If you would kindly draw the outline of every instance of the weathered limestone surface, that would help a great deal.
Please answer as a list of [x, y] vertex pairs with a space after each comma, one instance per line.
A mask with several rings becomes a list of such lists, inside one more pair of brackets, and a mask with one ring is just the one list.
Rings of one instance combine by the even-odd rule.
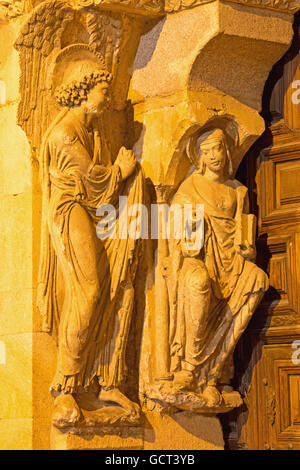
[[124, 432], [122, 428], [112, 430], [107, 429], [91, 434], [74, 434], [70, 432], [62, 433], [53, 428], [51, 435], [51, 442], [52, 448], [59, 450], [87, 450], [85, 449], [123, 450], [222, 450], [224, 447], [220, 422], [217, 417], [211, 417], [200, 415], [191, 414], [186, 412], [179, 412], [169, 415], [162, 415], [154, 411], [145, 411], [145, 420], [142, 428], [132, 428]]
[[32, 449], [32, 328], [33, 324], [32, 311], [32, 300], [33, 296], [32, 283], [33, 250], [32, 241], [32, 175], [30, 147], [23, 131], [18, 127], [16, 118], [19, 95], [18, 83], [20, 72], [17, 53], [12, 45], [18, 33], [18, 26], [13, 24], [5, 24], [0, 26], [0, 41], [2, 45], [0, 53], [1, 69], [1, 79], [6, 85], [6, 100], [0, 107], [0, 199], [1, 217], [0, 278], [1, 282], [0, 303], [1, 316], [0, 325], [0, 340], [5, 350], [5, 357], [0, 366], [0, 448], [9, 450], [18, 447], [22, 449]]
[[[0, 449], [222, 449], [224, 445], [220, 423], [215, 413], [241, 405], [240, 396], [219, 394], [220, 404], [205, 402], [198, 389], [191, 392], [200, 405], [192, 411], [190, 395], [172, 395], [172, 372], [170, 367], [169, 320], [170, 299], [164, 275], [168, 248], [162, 239], [147, 246], [142, 256], [135, 246], [126, 251], [121, 246], [111, 251], [125, 264], [132, 259], [137, 263], [116, 286], [121, 308], [112, 312], [124, 320], [119, 349], [111, 343], [121, 365], [112, 367], [106, 383], [99, 372], [100, 397], [82, 397], [76, 387], [87, 383], [94, 371], [86, 372], [87, 360], [79, 348], [81, 382], [77, 381], [79, 372], [61, 373], [67, 362], [59, 358], [59, 374], [54, 387], [56, 417], [53, 421], [53, 399], [48, 391], [56, 371], [58, 351], [62, 350], [64, 341], [45, 320], [51, 311], [44, 309], [44, 322], [36, 305], [38, 287], [42, 215], [48, 214], [48, 205], [42, 207], [42, 196], [49, 186], [39, 179], [42, 137], [64, 106], [78, 110], [77, 118], [82, 119], [80, 132], [69, 134], [63, 125], [49, 143], [54, 145], [49, 153], [52, 164], [58, 145], [73, 145], [72, 139], [90, 131], [94, 134], [94, 152], [89, 151], [87, 135], [83, 147], [94, 164], [108, 172], [116, 170], [112, 195], [127, 194], [126, 183], [141, 164], [147, 181], [146, 202], [168, 202], [193, 168], [186, 151], [190, 138], [208, 127], [235, 130], [235, 141], [231, 148], [232, 177], [245, 153], [264, 130], [264, 123], [259, 113], [264, 85], [272, 66], [286, 52], [291, 40], [294, 9], [270, 2], [264, 8], [244, 2], [195, 2], [192, 9], [181, 3], [150, 1], [144, 5], [110, 3], [71, 1], [56, 2], [57, 8], [65, 7], [63, 26], [43, 9], [46, 2], [22, 0], [0, 5], [0, 79], [6, 85], [6, 101], [0, 105], [0, 228], [2, 239], [0, 250], [0, 341], [6, 357], [0, 361]], [[105, 79], [87, 83], [91, 89], [98, 87], [98, 94], [92, 93], [74, 105], [74, 97], [68, 88], [68, 67], [81, 60], [84, 66], [73, 69], [73, 79], [81, 82], [84, 74], [107, 72]], [[105, 114], [100, 126], [104, 136], [96, 152], [97, 131], [88, 125], [86, 104], [98, 106], [99, 95], [106, 93], [104, 83], [111, 87], [111, 114]], [[82, 312], [89, 294], [93, 294], [88, 288], [80, 299], [79, 292], [85, 282], [76, 284], [60, 272], [55, 293], [61, 308], [70, 291]], [[74, 259], [80, 260], [90, 276], [89, 244], [82, 243], [74, 257], [61, 262], [61, 270], [76, 269]], [[82, 235], [85, 220], [83, 215], [70, 227]], [[81, 43], [82, 57], [68, 56], [69, 48]], [[85, 199], [76, 179], [76, 201]], [[74, 376], [71, 386], [73, 394], [65, 386], [64, 378]], [[71, 420], [81, 408], [85, 422]], [[154, 395], [149, 394], [149, 383], [159, 388]], [[110, 297], [106, 292], [104, 311], [108, 312]], [[54, 251], [57, 255], [61, 239], [57, 236]], [[62, 87], [58, 104], [55, 95], [58, 86]], [[49, 31], [45, 33], [44, 23], [50, 16]], [[114, 380], [117, 371], [126, 384]], [[89, 173], [85, 167], [82, 172], [85, 183]], [[115, 405], [108, 409], [102, 403], [112, 401]], [[117, 326], [112, 334], [115, 341], [118, 337]], [[140, 203], [144, 195], [140, 181], [140, 197]], [[163, 378], [162, 389], [156, 378]], [[103, 330], [99, 339], [107, 340]], [[99, 280], [92, 272], [92, 282]], [[77, 122], [74, 116], [67, 125]], [[98, 34], [104, 30], [104, 41]], [[60, 391], [65, 387], [67, 398]], [[70, 241], [69, 232], [63, 240]], [[204, 415], [210, 407], [211, 416]], [[119, 178], [126, 186], [119, 186]]]
[[[154, 448], [157, 450], [222, 450], [224, 447], [221, 425], [217, 417], [207, 417], [209, 416], [191, 414], [187, 412], [181, 412], [168, 415], [164, 415], [154, 412], [148, 412], [146, 416], [151, 427], [145, 430], [145, 434], [144, 449], [151, 450]], [[172, 438], [176, 435], [176, 439]]]

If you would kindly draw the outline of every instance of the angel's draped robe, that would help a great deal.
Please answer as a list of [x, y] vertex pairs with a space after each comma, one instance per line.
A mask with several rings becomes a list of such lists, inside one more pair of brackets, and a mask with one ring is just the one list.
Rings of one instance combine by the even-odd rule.
[[[45, 135], [42, 151], [42, 163], [41, 174], [43, 194], [42, 233], [38, 296], [38, 305], [44, 320], [43, 329], [48, 332], [58, 330], [58, 359], [57, 372], [51, 387], [54, 391], [75, 392], [82, 387], [88, 387], [94, 379], [107, 388], [119, 386], [126, 376], [125, 354], [132, 314], [134, 295], [134, 283], [141, 241], [129, 238], [123, 239], [115, 238], [99, 239], [96, 235], [96, 227], [99, 220], [96, 215], [96, 209], [102, 204], [112, 204], [116, 209], [116, 232], [118, 236], [119, 208], [119, 195], [128, 196], [128, 206], [143, 203], [144, 179], [139, 165], [128, 179], [122, 182], [119, 166], [115, 165], [101, 166], [101, 154], [97, 156], [100, 164], [92, 164], [95, 142], [92, 134], [69, 112], [63, 112]], [[60, 271], [63, 279], [63, 290], [58, 282]], [[62, 296], [63, 302], [58, 301]]]
[[[175, 299], [171, 304], [170, 334], [172, 365], [174, 371], [184, 368], [196, 371], [199, 386], [207, 384], [228, 383], [232, 374], [232, 355], [235, 345], [247, 326], [263, 294], [268, 288], [268, 277], [260, 268], [237, 252], [235, 246], [235, 241], [237, 202], [237, 188], [242, 185], [237, 180], [232, 180], [231, 184], [218, 184], [210, 181], [198, 172], [194, 172], [180, 187], [173, 200], [173, 204], [192, 204], [194, 208], [198, 204], [204, 204], [204, 245], [201, 251], [190, 257], [187, 255], [183, 260], [182, 241], [171, 242], [173, 259], [180, 259], [177, 251], [181, 252], [181, 260], [175, 268], [177, 272]], [[209, 278], [209, 312], [200, 319], [199, 313], [206, 295], [202, 290], [203, 267]], [[247, 206], [246, 198], [242, 201], [243, 212]]]

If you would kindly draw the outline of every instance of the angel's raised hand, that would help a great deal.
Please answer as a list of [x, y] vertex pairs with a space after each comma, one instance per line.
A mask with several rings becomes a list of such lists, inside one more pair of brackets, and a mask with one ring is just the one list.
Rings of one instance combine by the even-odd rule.
[[132, 150], [128, 150], [124, 147], [121, 147], [119, 153], [115, 162], [115, 164], [119, 166], [121, 171], [122, 178], [125, 179], [131, 175], [135, 168], [136, 164], [136, 158]]

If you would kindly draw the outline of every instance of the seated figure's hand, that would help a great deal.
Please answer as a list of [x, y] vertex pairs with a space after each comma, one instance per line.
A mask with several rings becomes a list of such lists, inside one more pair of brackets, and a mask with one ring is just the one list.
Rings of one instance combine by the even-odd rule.
[[246, 240], [245, 244], [242, 245], [238, 245], [236, 248], [237, 252], [242, 255], [245, 259], [250, 259], [248, 260], [254, 261], [256, 257], [256, 248], [254, 245], [250, 245]]
[[181, 241], [181, 247], [182, 253], [184, 257], [198, 257], [204, 245], [204, 237], [203, 224], [200, 225], [200, 227], [198, 226], [199, 222], [202, 222], [203, 214], [197, 214], [196, 211], [193, 211], [193, 216], [191, 226], [191, 233], [189, 234], [185, 231], [184, 236]]
[[133, 172], [135, 168], [136, 164], [136, 158], [132, 150], [128, 150], [124, 147], [121, 147], [121, 148], [116, 159], [115, 164], [119, 166], [121, 171], [122, 179], [125, 179], [129, 177]]

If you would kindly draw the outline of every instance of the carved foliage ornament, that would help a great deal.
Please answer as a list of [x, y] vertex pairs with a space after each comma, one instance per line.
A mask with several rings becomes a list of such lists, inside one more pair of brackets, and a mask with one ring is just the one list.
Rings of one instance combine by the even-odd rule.
[[[208, 3], [210, 3], [215, 0], [164, 0], [139, 0], [69, 0], [65, 2], [76, 9], [93, 6], [107, 7], [108, 8], [112, 5], [121, 7], [121, 9], [128, 9], [155, 14], [160, 14], [165, 12], [170, 13]], [[257, 7], [277, 10], [293, 14], [299, 10], [299, 0], [231, 0], [232, 2]], [[12, 0], [11, 2], [5, 1], [0, 1], [0, 9], [7, 18], [14, 18], [27, 14], [37, 5], [42, 2], [39, 0]]]
[[79, 6], [103, 5], [104, 6], [113, 4], [117, 4], [122, 7], [130, 7], [136, 9], [143, 9], [147, 11], [163, 11], [163, 4], [162, 0], [120, 0], [116, 1], [112, 0], [69, 0], [74, 7]]
[[[232, 2], [244, 5], [269, 9], [278, 10], [280, 11], [294, 13], [299, 10], [299, 0], [229, 0]], [[194, 7], [203, 4], [210, 3], [214, 0], [166, 0], [165, 5], [165, 12], [174, 12], [183, 9]]]
[[255, 6], [263, 8], [271, 8], [276, 10], [287, 11], [293, 13], [299, 10], [300, 6], [298, 0], [230, 0], [236, 3], [245, 4], [251, 6]]
[[[121, 7], [121, 9], [128, 9], [153, 13], [162, 13], [164, 10], [164, 5], [162, 0], [116, 0], [118, 1], [110, 0], [65, 0], [65, 4], [75, 9], [81, 9], [86, 7], [95, 6], [107, 7], [109, 9], [110, 5], [117, 5]], [[43, 3], [43, 0], [10, 0], [12, 1], [0, 0], [0, 10], [8, 19], [23, 16], [31, 12], [33, 8], [42, 3]]]
[[26, 0], [14, 0], [13, 2], [3, 1], [0, 2], [0, 12], [1, 18], [2, 20], [4, 16], [5, 17], [9, 19], [11, 18], [15, 18], [23, 15], [29, 12], [33, 8], [32, 4], [28, 5], [25, 1]]

